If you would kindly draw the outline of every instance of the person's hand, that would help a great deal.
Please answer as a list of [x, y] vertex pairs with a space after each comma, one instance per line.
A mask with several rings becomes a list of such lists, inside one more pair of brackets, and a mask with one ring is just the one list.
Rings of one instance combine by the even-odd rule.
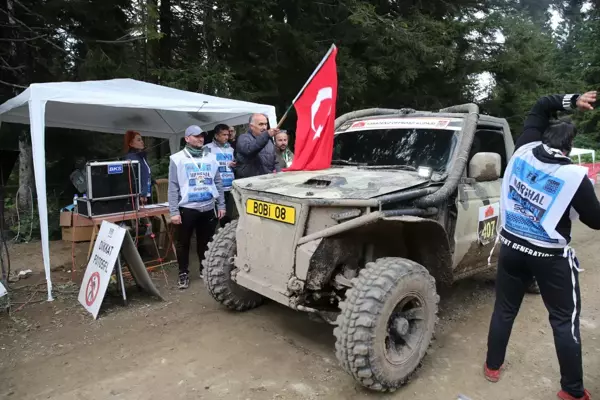
[[217, 214], [218, 218], [218, 219], [222, 219], [225, 216], [226, 212], [225, 210], [218, 210]]
[[597, 92], [595, 91], [588, 91], [580, 96], [577, 100], [576, 105], [578, 109], [583, 111], [588, 110], [593, 110], [594, 108], [591, 104], [596, 102], [596, 96]]
[[237, 162], [235, 161], [233, 161], [229, 163], [229, 167], [232, 168], [236, 166], [237, 164]]
[[181, 224], [181, 216], [179, 215], [175, 216], [172, 216], [171, 219], [171, 223], [175, 225], [177, 225]]
[[147, 198], [145, 197], [140, 197], [140, 203], [143, 207], [144, 206], [147, 204]]
[[272, 137], [273, 137], [280, 132], [280, 129], [276, 128], [272, 128], [267, 131], [271, 138]]

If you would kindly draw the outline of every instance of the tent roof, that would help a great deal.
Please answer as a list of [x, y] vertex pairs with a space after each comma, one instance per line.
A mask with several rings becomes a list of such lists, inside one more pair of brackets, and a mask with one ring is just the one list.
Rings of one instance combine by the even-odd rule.
[[273, 127], [277, 124], [275, 110], [273, 106], [233, 100], [184, 91], [129, 79], [116, 79], [101, 81], [43, 83], [32, 85], [22, 93], [0, 106], [0, 121], [31, 125], [31, 133], [35, 183], [38, 200], [43, 257], [47, 283], [49, 301], [53, 300], [50, 266], [46, 188], [45, 141], [45, 127], [50, 126], [113, 133], [124, 133], [129, 129], [137, 130], [145, 136], [168, 137], [172, 153], [179, 148], [179, 141], [188, 125], [198, 125], [208, 131], [220, 122], [233, 126], [247, 122], [252, 113], [264, 113]]
[[190, 125], [198, 125], [205, 130], [211, 130], [218, 122], [234, 126], [248, 122], [249, 116], [253, 113], [266, 113], [272, 126], [276, 124], [275, 106], [233, 100], [185, 91], [131, 79], [113, 79], [96, 81], [70, 82], [36, 83], [14, 98], [0, 105], [0, 119], [5, 122], [30, 124], [28, 102], [33, 101], [47, 102], [45, 110], [45, 125], [51, 127], [59, 127], [113, 133], [123, 133], [129, 129], [136, 130], [147, 136], [164, 137], [180, 134]]
[[576, 148], [572, 148], [570, 153], [569, 156], [577, 156], [587, 154], [595, 154], [595, 151], [591, 149]]

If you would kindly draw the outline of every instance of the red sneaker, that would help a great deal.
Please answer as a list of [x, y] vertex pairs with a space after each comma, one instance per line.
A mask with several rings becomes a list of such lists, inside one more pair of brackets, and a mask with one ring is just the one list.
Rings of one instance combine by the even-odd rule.
[[584, 390], [584, 396], [579, 398], [576, 398], [569, 394], [563, 390], [561, 390], [557, 395], [559, 399], [564, 400], [591, 400], [591, 396], [589, 392], [586, 390]]
[[499, 381], [501, 372], [502, 366], [497, 370], [493, 370], [488, 368], [486, 362], [484, 365], [484, 375], [487, 380], [494, 383]]

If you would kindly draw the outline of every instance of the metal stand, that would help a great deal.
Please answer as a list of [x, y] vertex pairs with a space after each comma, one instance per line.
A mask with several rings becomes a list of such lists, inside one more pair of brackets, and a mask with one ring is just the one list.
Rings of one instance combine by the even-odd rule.
[[121, 261], [121, 253], [117, 258], [117, 285], [120, 289], [122, 295], [124, 307], [128, 305], [128, 302], [126, 294], [125, 285]]

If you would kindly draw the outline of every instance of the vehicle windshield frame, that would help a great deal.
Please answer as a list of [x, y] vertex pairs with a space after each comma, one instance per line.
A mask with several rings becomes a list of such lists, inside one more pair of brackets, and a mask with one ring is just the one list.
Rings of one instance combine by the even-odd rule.
[[[457, 146], [459, 137], [458, 137], [462, 132], [462, 126], [460, 130], [440, 129], [436, 129], [434, 130], [447, 131], [452, 131], [452, 135], [450, 141], [450, 151], [448, 155], [448, 158], [442, 170], [433, 171], [434, 174], [447, 174], [453, 165]], [[332, 152], [333, 159], [335, 159], [335, 138], [339, 135], [345, 134], [368, 133], [382, 130], [374, 128], [375, 129], [369, 129], [358, 131], [334, 131], [334, 148]], [[392, 165], [396, 166], [400, 166], [403, 164], [389, 164], [391, 169], [395, 169]], [[403, 130], [412, 129], [412, 128], [399, 128], [396, 130]], [[337, 166], [344, 167], [345, 165], [340, 163], [334, 165]], [[404, 172], [410, 172], [415, 173], [417, 172], [406, 170], [401, 170]], [[422, 167], [426, 167], [426, 165], [421, 165]], [[420, 166], [418, 166], [414, 169], [416, 169]], [[415, 128], [418, 129], [423, 129], [421, 128]]]

